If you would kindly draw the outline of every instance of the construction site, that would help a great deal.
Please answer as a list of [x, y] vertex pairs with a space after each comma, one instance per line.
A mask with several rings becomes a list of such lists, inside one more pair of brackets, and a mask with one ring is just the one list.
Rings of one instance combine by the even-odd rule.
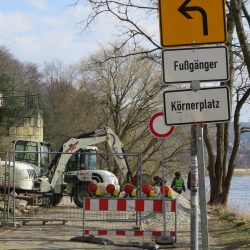
[[[0, 211], [1, 237], [6, 238], [0, 249], [12, 249], [14, 242], [11, 237], [19, 238], [16, 233], [22, 235], [24, 242], [17, 249], [67, 249], [66, 244], [70, 245], [71, 249], [87, 249], [91, 243], [97, 248], [107, 245], [107, 249], [122, 247], [152, 249], [156, 249], [160, 246], [169, 248], [180, 246], [184, 247], [189, 245], [190, 211], [190, 202], [181, 195], [172, 190], [169, 183], [161, 177], [152, 179], [142, 165], [142, 156], [140, 152], [124, 152], [122, 143], [116, 134], [108, 126], [90, 131], [84, 132], [67, 140], [62, 146], [59, 152], [51, 152], [49, 143], [43, 141], [43, 119], [42, 112], [39, 108], [37, 96], [23, 96], [23, 105], [18, 112], [18, 116], [14, 113], [6, 113], [3, 107], [1, 111], [1, 130], [0, 203]], [[43, 247], [42, 239], [38, 240], [41, 245], [36, 248], [29, 243], [29, 235], [38, 234], [40, 238], [44, 232], [55, 237], [55, 242], [49, 246]], [[109, 164], [117, 164], [119, 171], [119, 179], [111, 172], [107, 170]], [[97, 144], [104, 143], [109, 146], [106, 152], [98, 151]], [[132, 159], [136, 164], [136, 172], [132, 174], [129, 163]], [[102, 158], [102, 168], [97, 166]], [[71, 247], [75, 243], [78, 247]], [[63, 245], [58, 247], [58, 242]]]

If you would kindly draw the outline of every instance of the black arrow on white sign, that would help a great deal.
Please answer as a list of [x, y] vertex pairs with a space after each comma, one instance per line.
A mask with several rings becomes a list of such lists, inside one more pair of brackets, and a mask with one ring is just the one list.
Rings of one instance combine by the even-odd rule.
[[203, 36], [208, 35], [208, 28], [207, 19], [207, 15], [206, 11], [202, 8], [198, 6], [187, 6], [191, 0], [185, 0], [185, 1], [178, 9], [179, 12], [188, 19], [192, 19], [193, 17], [188, 14], [188, 12], [193, 11], [197, 11], [201, 13], [203, 22]]

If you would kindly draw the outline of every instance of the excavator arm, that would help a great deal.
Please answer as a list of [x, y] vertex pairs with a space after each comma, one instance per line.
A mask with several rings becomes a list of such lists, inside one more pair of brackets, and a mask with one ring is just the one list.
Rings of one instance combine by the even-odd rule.
[[[62, 175], [65, 170], [68, 161], [73, 153], [74, 153], [81, 149], [87, 149], [88, 146], [92, 146], [99, 143], [103, 142], [107, 142], [111, 152], [114, 153], [114, 157], [116, 162], [123, 177], [127, 180], [131, 179], [132, 175], [130, 170], [129, 165], [123, 151], [123, 145], [118, 136], [114, 133], [112, 129], [108, 127], [103, 128], [99, 129], [88, 132], [83, 133], [71, 138], [64, 143], [61, 149], [61, 153], [57, 154], [51, 164], [49, 168], [49, 173], [48, 177], [51, 188], [55, 187], [56, 183], [58, 182], [59, 178], [62, 178]], [[44, 191], [47, 189], [43, 189]]]

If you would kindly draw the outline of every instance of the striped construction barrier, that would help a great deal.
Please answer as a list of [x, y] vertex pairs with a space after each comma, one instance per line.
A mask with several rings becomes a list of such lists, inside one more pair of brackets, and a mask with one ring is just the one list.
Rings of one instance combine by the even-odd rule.
[[[104, 224], [102, 224], [96, 228], [87, 228], [85, 224], [85, 220], [88, 215], [84, 216], [86, 211], [98, 211], [103, 212], [107, 211], [126, 212], [143, 212], [160, 213], [164, 214], [163, 203], [163, 199], [149, 199], [137, 198], [131, 199], [127, 198], [117, 198], [119, 199], [112, 198], [96, 198], [84, 197], [83, 204], [83, 236], [89, 235], [100, 236], [148, 236], [155, 237], [168, 236], [174, 238], [176, 243], [177, 233], [177, 226], [175, 221], [175, 230], [166, 232], [154, 230], [150, 231], [135, 227], [133, 230], [129, 229], [115, 229], [103, 228]], [[165, 200], [165, 212], [171, 212], [175, 213], [175, 219], [177, 210], [176, 205], [176, 200]], [[98, 213], [94, 216], [98, 217]], [[104, 216], [101, 213], [100, 216]], [[109, 218], [110, 220], [110, 213]]]
[[[84, 235], [87, 236], [85, 235], [104, 236], [102, 235], [108, 236], [106, 235], [113, 236], [156, 236], [163, 236], [163, 232], [161, 231], [142, 231], [124, 230], [85, 230]], [[174, 237], [176, 236], [176, 232], [174, 231], [169, 231], [171, 232], [167, 232], [167, 236]]]
[[[86, 197], [85, 200], [85, 210], [88, 211], [124, 211], [151, 212], [155, 212], [162, 213], [163, 211], [163, 201], [159, 199], [149, 200], [151, 199], [113, 199], [103, 198], [95, 199]], [[176, 200], [167, 200], [166, 202], [165, 200], [166, 207], [165, 211], [168, 212], [175, 212], [176, 210]]]

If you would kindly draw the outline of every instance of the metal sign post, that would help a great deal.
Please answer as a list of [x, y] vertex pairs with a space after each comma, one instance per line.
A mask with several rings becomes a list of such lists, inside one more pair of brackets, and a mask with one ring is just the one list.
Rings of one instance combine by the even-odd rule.
[[[192, 135], [191, 154], [191, 177], [196, 178], [198, 173], [199, 185], [199, 187], [194, 195], [192, 191], [192, 179], [191, 180], [191, 208], [192, 206], [192, 198], [194, 199], [193, 204], [194, 202], [194, 210], [197, 214], [193, 215], [191, 210], [191, 233], [194, 230], [194, 235], [191, 235], [191, 240], [192, 243], [192, 239], [196, 241], [198, 236], [197, 235], [197, 231], [196, 227], [198, 222], [196, 222], [198, 215], [198, 211], [195, 210], [198, 196], [198, 191], [199, 189], [200, 206], [201, 220], [202, 242], [202, 250], [208, 250], [208, 237], [207, 214], [206, 204], [205, 181], [204, 161], [203, 136], [203, 132], [201, 126], [201, 124], [197, 124], [196, 128], [192, 128], [191, 137]], [[200, 91], [200, 81], [192, 81], [191, 86], [193, 91]], [[197, 169], [196, 166], [198, 167], [198, 172], [197, 175], [194, 171]], [[194, 184], [197, 184], [197, 179], [193, 180]], [[196, 228], [192, 228], [192, 220]], [[194, 244], [195, 248], [196, 246], [195, 242]], [[194, 172], [192, 176], [192, 171]]]
[[[191, 212], [190, 216], [191, 224], [191, 250], [198, 250], [199, 248], [199, 236], [198, 238], [199, 232], [198, 211], [199, 206], [198, 189], [199, 191], [198, 180], [198, 167], [197, 154], [196, 133], [195, 127], [192, 124], [191, 129], [191, 190], [190, 194], [191, 202]], [[193, 91], [197, 91], [200, 87], [200, 82], [198, 81], [193, 81], [192, 80], [191, 87]]]
[[198, 199], [198, 167], [197, 154], [196, 141], [195, 130], [194, 126], [191, 126], [191, 167], [190, 165], [191, 171], [191, 189], [190, 187], [191, 210], [190, 216], [191, 224], [190, 236], [191, 238], [191, 250], [198, 250], [198, 245], [199, 241], [198, 236], [199, 232], [198, 213], [198, 208], [199, 204]]
[[199, 192], [200, 202], [201, 218], [202, 236], [202, 240], [203, 250], [208, 250], [208, 232], [207, 211], [206, 199], [205, 182], [205, 170], [204, 155], [203, 134], [203, 129], [200, 123], [196, 125], [196, 140], [197, 154], [199, 170]]
[[165, 180], [165, 176], [164, 155], [164, 139], [168, 137], [172, 134], [174, 130], [174, 126], [168, 126], [165, 124], [164, 117], [164, 113], [162, 112], [158, 112], [151, 117], [149, 123], [149, 127], [150, 131], [155, 137], [160, 139], [161, 141], [161, 158], [162, 178], [162, 185], [161, 183], [162, 189], [162, 196], [163, 208], [162, 208], [164, 224], [163, 222], [163, 236], [159, 238], [158, 237], [158, 242], [161, 242], [161, 244], [167, 244], [171, 242], [172, 243], [171, 237], [167, 237], [166, 218], [166, 197]]
[[162, 137], [161, 142], [161, 159], [162, 175], [162, 190], [163, 200], [162, 198], [163, 202], [163, 214], [164, 224], [163, 222], [164, 228], [163, 227], [164, 232], [163, 237], [164, 237], [168, 236], [166, 234], [166, 196], [165, 183], [164, 179], [165, 181], [165, 175], [164, 158], [164, 140]]

